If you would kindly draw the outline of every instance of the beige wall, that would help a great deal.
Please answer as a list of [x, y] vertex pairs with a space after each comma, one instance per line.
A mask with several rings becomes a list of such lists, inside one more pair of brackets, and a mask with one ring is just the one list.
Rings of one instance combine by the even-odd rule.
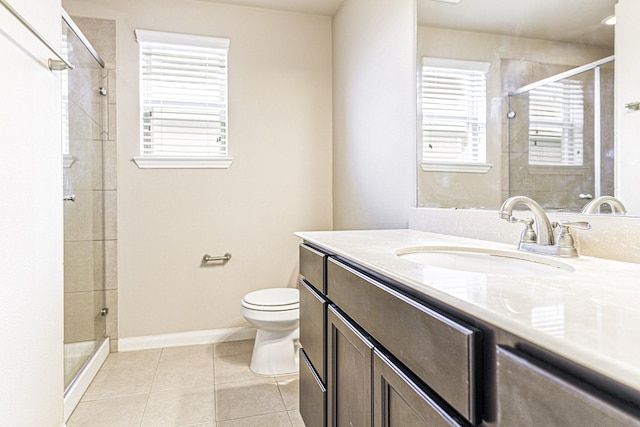
[[[0, 81], [0, 156], [2, 163], [0, 170], [0, 336], [1, 345], [0, 358], [0, 424], [8, 426], [62, 426], [63, 420], [63, 229], [60, 91], [58, 72], [51, 72], [46, 65], [51, 53], [19, 24], [4, 8], [0, 7], [0, 55], [3, 64]], [[18, 0], [9, 3], [55, 46], [60, 44], [60, 2], [55, 0], [30, 1]]]
[[613, 54], [606, 48], [478, 33], [422, 27], [418, 27], [417, 55], [418, 61], [425, 56], [490, 62], [491, 66], [488, 76], [487, 86], [489, 101], [487, 120], [487, 162], [493, 165], [487, 174], [469, 173], [418, 172], [418, 205], [428, 207], [486, 208], [497, 209], [501, 204], [508, 189], [508, 137], [507, 100], [504, 94], [523, 85], [518, 74], [511, 82], [508, 76], [501, 76], [502, 61], [508, 59], [513, 59], [550, 64], [560, 64], [570, 67], [580, 66]]
[[[248, 291], [275, 286], [296, 286], [298, 240], [293, 234], [294, 230], [331, 229], [331, 18], [193, 1], [68, 0], [63, 5], [71, 15], [115, 20], [117, 33], [118, 213], [118, 306], [120, 338], [247, 326], [239, 313], [240, 299]], [[138, 152], [138, 101], [136, 28], [226, 37], [231, 39], [229, 58], [229, 139], [233, 165], [227, 170], [140, 170], [131, 160]], [[224, 266], [200, 266], [203, 254], [220, 255], [229, 251], [234, 257]]]
[[334, 107], [333, 114], [334, 136], [334, 225], [336, 229], [406, 228], [408, 207], [415, 206], [416, 130], [415, 44], [416, 3], [412, 0], [345, 0], [333, 19], [333, 45]]

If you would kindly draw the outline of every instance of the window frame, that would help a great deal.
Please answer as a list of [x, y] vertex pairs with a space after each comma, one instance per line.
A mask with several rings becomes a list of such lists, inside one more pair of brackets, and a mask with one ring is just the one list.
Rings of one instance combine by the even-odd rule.
[[[138, 120], [139, 140], [139, 155], [132, 157], [138, 168], [212, 168], [216, 169], [229, 168], [234, 160], [229, 154], [228, 131], [229, 102], [228, 95], [228, 55], [230, 40], [226, 38], [136, 29], [134, 33], [139, 46], [139, 70], [138, 74], [139, 92], [139, 116]], [[151, 154], [144, 152], [144, 143], [145, 97], [142, 71], [143, 63], [143, 46], [147, 43], [162, 44], [167, 46], [191, 48], [205, 48], [223, 51], [224, 62], [222, 67], [225, 71], [223, 80], [224, 84], [221, 91], [224, 99], [223, 103], [224, 121], [225, 128], [224, 133], [224, 151], [223, 155], [198, 154], [196, 149], [191, 153], [187, 151], [174, 155], [165, 153]], [[199, 149], [215, 148], [220, 149], [219, 145], [203, 145]], [[203, 107], [196, 107], [192, 104], [187, 107], [180, 107], [185, 109], [198, 108], [204, 112]]]

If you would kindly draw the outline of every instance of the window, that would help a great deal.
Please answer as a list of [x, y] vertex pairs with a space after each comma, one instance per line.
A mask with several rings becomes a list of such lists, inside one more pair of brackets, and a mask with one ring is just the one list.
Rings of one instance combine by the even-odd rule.
[[428, 171], [474, 172], [486, 173], [492, 165], [486, 164], [486, 126], [487, 92], [486, 76], [490, 65], [484, 62], [423, 58], [421, 81], [422, 126], [422, 169]]
[[139, 83], [140, 88], [140, 155], [133, 158], [140, 168], [225, 168], [230, 166], [232, 159], [228, 154], [227, 99], [227, 56], [229, 44], [229, 39], [141, 30], [135, 31], [140, 51]]
[[561, 166], [583, 166], [583, 152], [584, 98], [583, 87], [581, 81], [571, 80], [561, 80], [532, 90], [529, 94], [529, 153], [528, 157], [530, 165]]

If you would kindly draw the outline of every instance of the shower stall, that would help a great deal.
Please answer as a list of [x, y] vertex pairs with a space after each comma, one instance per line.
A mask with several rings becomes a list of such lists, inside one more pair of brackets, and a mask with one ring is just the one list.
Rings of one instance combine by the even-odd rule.
[[612, 56], [575, 68], [540, 63], [514, 64], [533, 71], [529, 78], [538, 75], [550, 75], [510, 91], [508, 99], [508, 177], [509, 195], [525, 195], [537, 200], [546, 210], [559, 210], [579, 212], [590, 200], [601, 196], [614, 194], [614, 57]]
[[108, 310], [105, 299], [105, 261], [110, 245], [107, 212], [107, 190], [110, 184], [105, 172], [105, 129], [107, 105], [106, 92], [108, 73], [101, 58], [70, 17], [62, 11], [62, 55], [76, 68], [59, 72], [62, 96], [62, 126], [64, 222], [64, 349], [65, 417], [68, 417], [109, 352], [109, 341], [106, 330]]

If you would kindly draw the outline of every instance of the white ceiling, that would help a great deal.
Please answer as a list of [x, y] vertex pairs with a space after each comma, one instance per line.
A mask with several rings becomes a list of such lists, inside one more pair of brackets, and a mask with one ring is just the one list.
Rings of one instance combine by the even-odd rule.
[[614, 37], [614, 27], [601, 25], [602, 18], [614, 14], [614, 6], [618, 0], [462, 0], [457, 4], [433, 0], [418, 0], [418, 25], [473, 31], [568, 42], [592, 44], [613, 47]]
[[337, 10], [343, 0], [205, 0], [219, 3], [270, 9], [289, 11], [319, 15], [332, 16]]
[[[462, 0], [457, 4], [434, 0], [417, 0], [418, 24], [426, 26], [509, 35], [524, 37], [607, 46], [613, 46], [614, 36], [613, 28], [602, 25], [600, 20], [614, 13], [614, 6], [617, 0]], [[343, 0], [204, 0], [220, 3], [321, 15], [331, 16], [337, 11]]]

